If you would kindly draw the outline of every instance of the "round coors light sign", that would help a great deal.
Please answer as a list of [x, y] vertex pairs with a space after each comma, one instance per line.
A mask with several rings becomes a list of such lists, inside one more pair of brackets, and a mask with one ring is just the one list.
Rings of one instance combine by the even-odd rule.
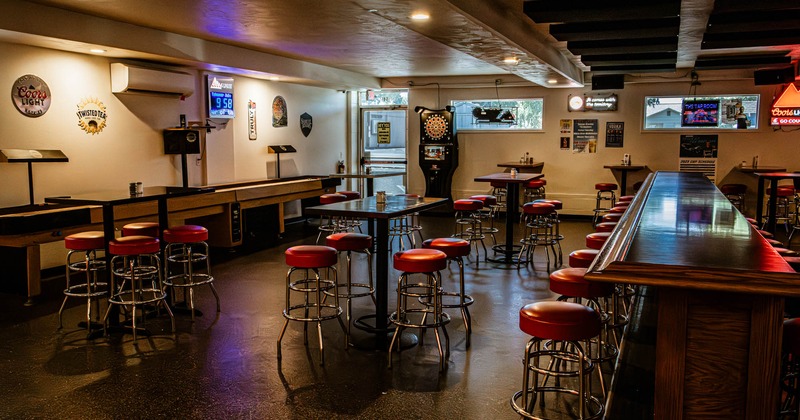
[[15, 106], [19, 112], [28, 117], [38, 117], [44, 115], [49, 108], [51, 101], [51, 94], [48, 85], [40, 77], [29, 74], [19, 77], [12, 86], [11, 96]]

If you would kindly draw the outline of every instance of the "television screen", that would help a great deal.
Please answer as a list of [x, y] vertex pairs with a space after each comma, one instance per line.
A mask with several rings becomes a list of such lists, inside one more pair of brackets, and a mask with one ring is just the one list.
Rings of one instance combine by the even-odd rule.
[[682, 116], [681, 127], [714, 127], [718, 126], [719, 118], [719, 100], [684, 100], [682, 107]]
[[445, 153], [444, 146], [426, 145], [424, 149], [425, 160], [435, 160], [440, 161], [445, 160]]
[[233, 102], [233, 87], [234, 79], [232, 78], [212, 75], [208, 75], [207, 85], [208, 89], [208, 118], [222, 118], [229, 119], [235, 117]]

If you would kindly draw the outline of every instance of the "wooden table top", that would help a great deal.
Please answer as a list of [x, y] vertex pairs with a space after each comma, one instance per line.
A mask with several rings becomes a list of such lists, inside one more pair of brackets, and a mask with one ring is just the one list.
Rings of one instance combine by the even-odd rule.
[[503, 163], [498, 163], [497, 165], [498, 167], [513, 168], [523, 168], [527, 169], [534, 168], [543, 167], [544, 162], [523, 163], [517, 162], [507, 162]]
[[754, 167], [750, 166], [737, 166], [736, 169], [744, 173], [768, 172], [786, 172], [787, 168], [780, 166], [758, 166]]
[[523, 183], [534, 179], [538, 179], [544, 177], [544, 174], [538, 173], [518, 173], [514, 176], [510, 173], [505, 172], [501, 173], [494, 173], [473, 178], [475, 182], [494, 182], [517, 183]]
[[312, 215], [328, 215], [367, 218], [386, 219], [396, 217], [429, 209], [446, 204], [450, 200], [447, 198], [424, 197], [394, 196], [386, 195], [386, 203], [382, 204], [377, 204], [377, 197], [373, 196], [367, 197], [360, 199], [316, 206], [306, 208], [305, 212]]
[[673, 172], [657, 172], [649, 175], [641, 189], [587, 274], [587, 279], [593, 280], [706, 290], [786, 296], [800, 296], [800, 277], [716, 188], [713, 184], [700, 174]]
[[621, 170], [636, 171], [644, 169], [647, 166], [643, 165], [624, 165], [618, 164], [616, 165], [604, 165], [604, 169]]

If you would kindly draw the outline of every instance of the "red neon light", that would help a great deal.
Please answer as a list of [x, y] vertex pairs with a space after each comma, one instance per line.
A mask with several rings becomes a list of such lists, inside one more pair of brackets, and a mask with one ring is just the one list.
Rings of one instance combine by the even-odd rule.
[[779, 98], [773, 103], [773, 108], [790, 107], [800, 107], [800, 92], [796, 86], [791, 82], [786, 88]]
[[770, 125], [776, 126], [783, 125], [789, 125], [793, 126], [800, 125], [800, 90], [791, 82], [773, 104], [771, 108], [771, 114]]

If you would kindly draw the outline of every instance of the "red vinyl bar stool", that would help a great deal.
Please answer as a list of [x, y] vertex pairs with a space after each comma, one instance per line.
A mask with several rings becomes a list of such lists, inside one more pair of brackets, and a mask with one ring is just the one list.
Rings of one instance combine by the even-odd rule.
[[745, 207], [745, 199], [747, 188], [746, 184], [723, 184], [720, 188], [720, 190], [726, 197], [740, 212], [744, 213]]
[[519, 253], [518, 262], [518, 268], [523, 263], [530, 262], [532, 266], [535, 249], [540, 246], [544, 247], [546, 256], [547, 266], [547, 271], [550, 272], [550, 252], [552, 252], [554, 261], [554, 269], [558, 264], [558, 255], [556, 251], [555, 227], [551, 216], [555, 211], [555, 207], [553, 204], [541, 202], [532, 202], [523, 204], [523, 212], [527, 221], [526, 226], [525, 233], [520, 241], [522, 245]]
[[[285, 308], [282, 313], [285, 321], [277, 341], [277, 351], [278, 361], [282, 359], [281, 348], [281, 342], [290, 321], [303, 322], [304, 330], [304, 345], [308, 345], [307, 323], [316, 323], [320, 348], [320, 365], [324, 365], [324, 353], [322, 329], [322, 321], [337, 319], [345, 337], [345, 350], [349, 345], [347, 331], [341, 317], [343, 311], [339, 304], [338, 293], [332, 293], [334, 304], [325, 303], [326, 291], [338, 289], [336, 265], [338, 261], [338, 253], [336, 249], [327, 246], [309, 245], [301, 245], [288, 248], [285, 252], [285, 262], [290, 267], [286, 276], [286, 285]], [[292, 274], [301, 269], [306, 275], [292, 282]], [[291, 298], [293, 292], [298, 294], [303, 298], [300, 303], [292, 304]], [[326, 269], [330, 279], [322, 279], [320, 273], [321, 269]], [[309, 270], [313, 273], [313, 277], [309, 277]]]
[[535, 179], [527, 182], [523, 185], [524, 189], [524, 200], [527, 202], [533, 201], [538, 199], [542, 199], [546, 198], [545, 191], [546, 181], [542, 179]]
[[457, 298], [457, 303], [443, 303], [442, 308], [459, 308], [462, 314], [462, 319], [465, 325], [466, 337], [466, 348], [470, 348], [471, 329], [471, 316], [468, 307], [474, 303], [473, 297], [465, 293], [465, 282], [463, 262], [463, 257], [469, 256], [471, 247], [468, 241], [456, 238], [437, 238], [427, 240], [423, 242], [423, 248], [435, 249], [445, 253], [449, 261], [454, 261], [458, 264], [459, 270], [459, 292], [442, 291], [443, 300], [448, 296]]
[[561, 266], [563, 263], [563, 257], [562, 253], [561, 242], [565, 237], [560, 233], [560, 226], [559, 211], [563, 209], [563, 204], [560, 200], [548, 199], [539, 199], [534, 201], [535, 202], [546, 203], [554, 205], [554, 212], [550, 215], [554, 228], [554, 238], [556, 246], [558, 252], [557, 259], [557, 266]]
[[136, 222], [134, 223], [128, 223], [122, 227], [122, 236], [146, 236], [158, 238], [160, 237], [160, 225], [156, 222]]
[[[525, 347], [522, 389], [514, 394], [511, 399], [511, 405], [516, 413], [526, 418], [544, 419], [542, 412], [545, 404], [544, 393], [556, 393], [578, 401], [570, 405], [577, 406], [579, 419], [600, 418], [604, 410], [604, 404], [596, 397], [592, 395], [590, 376], [594, 370], [599, 368], [591, 359], [586, 350], [590, 347], [589, 340], [599, 335], [602, 328], [601, 316], [594, 309], [577, 303], [557, 301], [542, 301], [526, 305], [519, 311], [519, 326], [522, 332], [532, 336]], [[577, 381], [577, 389], [567, 387], [566, 377], [575, 377]], [[555, 384], [547, 386], [547, 381], [551, 376], [556, 380]], [[546, 376], [543, 381], [538, 380], [540, 374]]]
[[[417, 328], [421, 329], [420, 338], [426, 329], [433, 328], [436, 338], [440, 361], [439, 366], [441, 371], [446, 370], [446, 361], [449, 356], [449, 337], [445, 327], [450, 321], [449, 313], [443, 312], [442, 292], [440, 271], [446, 268], [447, 256], [444, 252], [434, 249], [414, 249], [394, 254], [393, 260], [394, 269], [402, 272], [398, 279], [397, 294], [397, 310], [389, 316], [389, 321], [397, 326], [390, 343], [388, 366], [392, 368], [392, 350], [404, 328]], [[409, 298], [425, 299], [426, 303], [419, 307], [409, 306]], [[423, 274], [427, 280], [414, 282], [410, 280], [412, 274]], [[443, 351], [439, 332], [440, 326], [445, 338], [445, 348]]]
[[479, 265], [480, 259], [480, 250], [478, 247], [478, 242], [483, 247], [485, 260], [488, 256], [484, 241], [485, 235], [483, 234], [482, 223], [479, 211], [483, 208], [483, 202], [479, 200], [469, 199], [454, 200], [453, 207], [455, 211], [456, 227], [455, 233], [451, 236], [466, 240], [475, 246], [477, 256], [475, 265]]
[[485, 235], [490, 235], [492, 239], [492, 244], [496, 246], [496, 239], [495, 234], [499, 232], [499, 229], [494, 226], [494, 222], [497, 212], [497, 197], [490, 195], [474, 195], [469, 197], [469, 199], [482, 201], [484, 207], [476, 212], [482, 220], [489, 222], [487, 226], [482, 223], [481, 232]]
[[614, 206], [608, 210], [608, 214], [622, 214], [627, 210], [627, 206]]
[[[783, 221], [786, 231], [789, 232], [789, 228], [791, 217], [791, 203], [793, 203], [795, 194], [795, 190], [793, 185], [784, 185], [776, 187], [778, 189], [768, 188], [766, 193], [769, 197], [776, 193], [776, 221]], [[767, 215], [762, 216], [766, 219]]]
[[618, 222], [600, 222], [602, 223], [598, 223], [595, 227], [595, 232], [611, 232], [615, 229], [618, 224]]
[[[372, 298], [373, 304], [375, 304], [374, 287], [372, 272], [372, 254], [371, 252], [373, 241], [371, 236], [365, 234], [348, 232], [342, 232], [330, 235], [326, 239], [326, 246], [333, 248], [339, 253], [345, 252], [347, 264], [347, 275], [345, 284], [338, 284], [337, 293], [338, 298], [346, 300], [346, 305], [345, 316], [347, 323], [347, 333], [350, 334], [352, 321], [352, 304], [351, 300], [355, 298], [368, 296]], [[358, 253], [365, 254], [367, 258], [367, 282], [352, 282], [352, 252]], [[334, 293], [330, 291], [324, 292], [330, 296]], [[344, 287], [344, 291], [340, 290]]]
[[800, 318], [790, 318], [783, 321], [783, 344], [781, 370], [781, 384], [782, 394], [779, 414], [778, 418], [796, 418], [800, 412]]
[[604, 214], [600, 220], [601, 224], [603, 222], [619, 222], [623, 214], [619, 213], [615, 213], [611, 214]]
[[597, 256], [599, 254], [599, 250], [593, 249], [581, 249], [573, 251], [569, 254], [568, 261], [570, 267], [583, 268], [588, 268]]
[[[562, 301], [571, 301], [591, 307], [601, 316], [602, 329], [599, 335], [590, 339], [590, 347], [585, 349], [594, 363], [600, 363], [615, 360], [618, 353], [618, 339], [612, 334], [612, 330], [609, 326], [613, 317], [606, 310], [609, 299], [614, 299], [615, 285], [611, 283], [590, 282], [585, 279], [586, 268], [564, 268], [549, 274], [550, 283], [549, 287], [552, 292], [561, 295], [557, 300]], [[605, 380], [598, 365], [598, 377], [603, 397], [607, 395]]]
[[[596, 224], [601, 215], [607, 212], [612, 207], [611, 205], [616, 202], [616, 194], [615, 192], [618, 188], [617, 184], [611, 183], [595, 183], [596, 195], [596, 206], [594, 210], [593, 224]], [[608, 206], [606, 207], [602, 206], [603, 201], [608, 201]]]
[[[347, 228], [338, 217], [321, 215], [320, 218], [319, 232], [315, 243], [318, 244], [324, 232], [326, 235], [346, 231]], [[346, 195], [337, 193], [331, 193], [329, 194], [324, 194], [319, 197], [321, 205], [331, 204], [349, 200]]]
[[635, 196], [633, 195], [623, 195], [618, 198], [618, 201], [622, 202], [626, 202], [631, 203]]
[[[205, 227], [197, 225], [178, 225], [163, 231], [163, 238], [166, 243], [164, 251], [165, 261], [164, 266], [165, 270], [164, 279], [165, 285], [173, 290], [171, 296], [174, 307], [176, 290], [182, 289], [184, 301], [191, 312], [191, 319], [195, 320], [194, 288], [208, 284], [216, 300], [216, 311], [220, 313], [220, 301], [219, 296], [213, 283], [214, 279], [210, 272], [209, 248], [207, 242], [209, 234]], [[195, 270], [197, 266], [201, 267], [200, 273]], [[188, 299], [186, 294], [188, 289]]]
[[175, 333], [175, 320], [172, 312], [166, 302], [166, 294], [163, 283], [161, 265], [159, 255], [161, 250], [158, 238], [147, 236], [127, 236], [109, 241], [109, 251], [111, 255], [111, 268], [112, 272], [110, 289], [109, 306], [104, 316], [103, 323], [105, 328], [108, 323], [108, 317], [112, 306], [117, 305], [131, 308], [129, 312], [132, 321], [133, 339], [137, 340], [137, 307], [154, 304], [163, 306], [171, 320], [172, 333]]
[[611, 232], [595, 232], [586, 235], [586, 246], [591, 249], [597, 249], [597, 250], [601, 249], [610, 236]]
[[[92, 301], [97, 305], [97, 319], [99, 323], [99, 302], [97, 298], [108, 294], [107, 283], [98, 280], [98, 272], [106, 269], [106, 264], [104, 258], [97, 258], [97, 252], [105, 249], [104, 235], [103, 231], [89, 231], [68, 235], [64, 240], [65, 247], [69, 250], [66, 259], [66, 286], [63, 292], [65, 296], [58, 313], [59, 329], [63, 327], [62, 320], [62, 314], [68, 299], [72, 297], [86, 298], [86, 319], [87, 329], [91, 334], [92, 324]], [[86, 281], [79, 281], [72, 273], [84, 275]], [[78, 256], [83, 257], [78, 260]]]

